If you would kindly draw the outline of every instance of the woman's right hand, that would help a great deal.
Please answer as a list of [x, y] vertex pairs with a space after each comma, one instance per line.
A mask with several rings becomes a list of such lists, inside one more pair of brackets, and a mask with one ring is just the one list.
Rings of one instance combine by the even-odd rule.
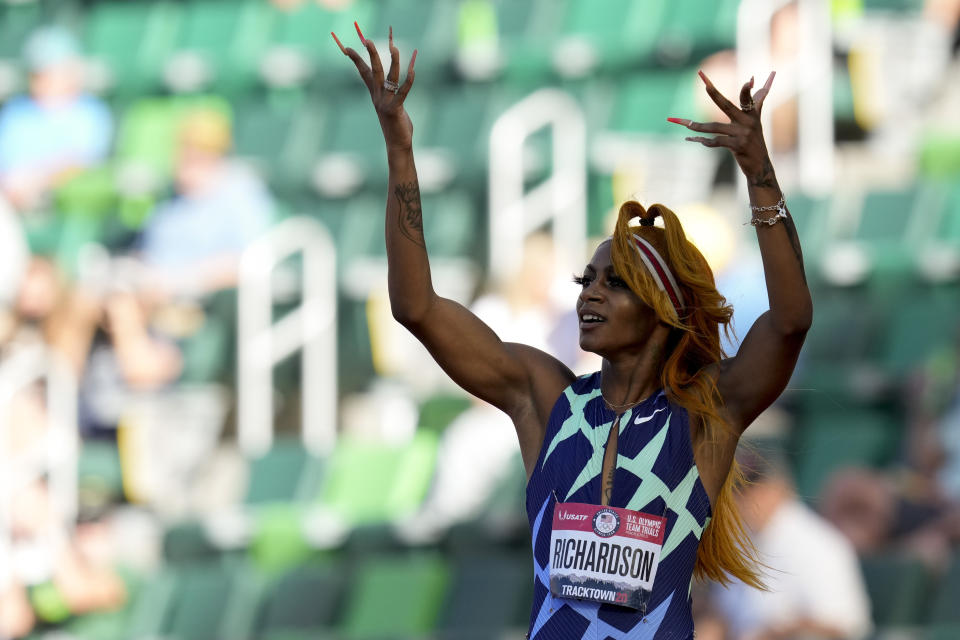
[[[403, 84], [399, 84], [399, 51], [393, 42], [391, 26], [389, 34], [389, 45], [391, 57], [390, 68], [385, 78], [379, 55], [373, 41], [365, 38], [355, 22], [359, 38], [368, 51], [370, 62], [369, 66], [355, 50], [344, 46], [332, 31], [331, 34], [343, 53], [353, 61], [360, 75], [367, 87], [377, 114], [388, 150], [406, 150], [412, 148], [413, 124], [404, 107], [405, 99], [414, 81], [414, 65], [417, 53], [415, 49], [408, 66], [407, 76]], [[391, 85], [397, 89], [386, 88]]]

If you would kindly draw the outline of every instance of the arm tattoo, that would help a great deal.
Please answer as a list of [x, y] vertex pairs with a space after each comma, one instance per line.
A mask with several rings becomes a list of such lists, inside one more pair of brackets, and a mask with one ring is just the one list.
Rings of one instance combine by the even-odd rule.
[[773, 167], [769, 157], [765, 159], [760, 175], [750, 177], [748, 181], [751, 186], [763, 188], [777, 188], [777, 183]]
[[792, 217], [788, 212], [788, 216], [783, 220], [788, 236], [789, 240], [798, 262], [805, 285], [807, 283], [801, 246], [796, 228]]
[[397, 184], [393, 190], [399, 204], [398, 221], [399, 229], [404, 236], [421, 247], [425, 247], [422, 223], [422, 211], [419, 186], [415, 180], [410, 182]]

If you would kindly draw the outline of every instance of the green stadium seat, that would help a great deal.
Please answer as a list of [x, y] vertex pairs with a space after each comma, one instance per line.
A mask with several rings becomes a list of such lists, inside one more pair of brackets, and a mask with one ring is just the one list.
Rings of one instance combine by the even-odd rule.
[[446, 393], [438, 393], [431, 396], [421, 403], [419, 411], [418, 429], [441, 433], [462, 413], [470, 407], [472, 403], [471, 399], [464, 394]]
[[271, 632], [261, 635], [262, 640], [341, 640], [341, 636], [336, 632], [319, 628], [314, 628], [304, 631], [297, 631], [287, 630]]
[[339, 225], [335, 238], [338, 252], [337, 261], [342, 266], [359, 257], [385, 256], [384, 226], [385, 194], [374, 195], [367, 192], [349, 200], [340, 216]]
[[332, 626], [341, 609], [347, 577], [343, 567], [335, 564], [302, 566], [281, 576], [272, 587], [262, 609], [257, 633], [271, 637], [283, 633], [308, 631]]
[[920, 192], [917, 186], [898, 191], [882, 191], [868, 193], [863, 204], [860, 222], [853, 238], [868, 244], [876, 269], [883, 273], [906, 270], [909, 266], [912, 255], [909, 243], [911, 229], [922, 216], [918, 210]]
[[[938, 189], [942, 197], [942, 206], [936, 210], [927, 233], [920, 241], [920, 246], [916, 257], [921, 275], [931, 282], [947, 282], [960, 280], [960, 185], [948, 182], [941, 185], [931, 186], [931, 190]], [[957, 145], [957, 168], [960, 173], [960, 145]], [[954, 171], [950, 167], [945, 171]], [[956, 139], [951, 142], [956, 145]]]
[[129, 605], [129, 616], [127, 621], [126, 638], [143, 638], [160, 637], [167, 629], [179, 582], [174, 571], [164, 570], [159, 573], [147, 578], [133, 600]]
[[919, 142], [920, 146], [919, 169], [923, 176], [935, 179], [954, 179], [960, 175], [960, 139], [954, 131], [933, 129], [922, 134]]
[[235, 353], [237, 314], [235, 289], [224, 289], [208, 295], [201, 301], [203, 315], [202, 324], [192, 332], [177, 339], [183, 358], [183, 367], [178, 382], [190, 384], [215, 383], [232, 383], [235, 367]]
[[529, 604], [532, 599], [531, 560], [528, 553], [508, 552], [476, 553], [458, 557], [453, 561], [451, 584], [446, 596], [436, 636], [441, 639], [462, 640], [502, 637], [509, 631], [526, 626], [526, 620], [529, 616]]
[[960, 636], [960, 624], [948, 624], [935, 624], [926, 626], [921, 635], [922, 640], [954, 640]]
[[787, 205], [796, 227], [801, 242], [808, 279], [820, 276], [816, 269], [826, 236], [832, 203], [830, 198], [813, 196], [802, 193], [792, 194]]
[[88, 169], [76, 175], [57, 187], [54, 193], [54, 205], [57, 211], [68, 216], [80, 216], [98, 219], [103, 219], [116, 212], [118, 204], [118, 196], [112, 170], [107, 167]]
[[[228, 94], [233, 94], [251, 87], [258, 78], [258, 63], [269, 41], [272, 18], [276, 15], [266, 3], [256, 0], [247, 0], [227, 2], [220, 0], [193, 0], [185, 5], [174, 54], [170, 61], [174, 63], [165, 70], [166, 84], [175, 90], [193, 91], [211, 85]], [[195, 70], [178, 67], [177, 62], [182, 62], [191, 57], [191, 64], [202, 65]], [[192, 77], [194, 70], [199, 74]]]
[[736, 43], [736, 25], [739, 0], [720, 0], [716, 2], [704, 3], [697, 0], [673, 0], [663, 3], [663, 21], [658, 34], [658, 57], [664, 61], [676, 64], [695, 61], [722, 49], [734, 48]]
[[168, 526], [163, 535], [163, 557], [166, 562], [172, 565], [183, 565], [201, 561], [209, 561], [219, 555], [221, 550], [211, 541], [203, 524], [196, 520], [188, 520]]
[[[295, 52], [314, 72], [322, 73], [323, 85], [344, 83], [350, 81], [359, 82], [355, 68], [343, 55], [328, 35], [331, 31], [337, 34], [344, 44], [359, 50], [361, 47], [353, 25], [354, 20], [369, 32], [364, 35], [375, 37], [369, 31], [375, 23], [381, 2], [372, 0], [357, 0], [341, 10], [330, 10], [314, 2], [304, 2], [294, 11], [277, 11], [273, 31], [271, 35], [272, 48], [268, 50], [267, 55], [281, 51]], [[279, 81], [271, 81], [267, 71], [267, 82], [272, 85]]]
[[254, 505], [275, 502], [296, 502], [310, 497], [310, 480], [317, 472], [311, 467], [319, 465], [319, 461], [314, 461], [297, 438], [277, 438], [268, 452], [250, 462], [250, 480], [244, 501], [247, 505]]
[[879, 468], [890, 462], [898, 448], [902, 436], [895, 417], [886, 412], [868, 409], [827, 409], [807, 412], [800, 420], [796, 428], [795, 441], [791, 448], [796, 458], [795, 466], [798, 494], [807, 501], [814, 501], [818, 497], [826, 481], [833, 472], [850, 465], [872, 468]]
[[960, 553], [956, 553], [946, 572], [941, 578], [936, 593], [933, 598], [928, 622], [938, 625], [951, 625], [955, 628], [960, 626], [960, 608], [958, 604], [960, 600]]
[[666, 118], [671, 116], [697, 118], [697, 109], [693, 91], [695, 87], [696, 73], [692, 68], [676, 71], [657, 70], [635, 75], [620, 88], [616, 101], [611, 121], [608, 125], [608, 129], [620, 133], [640, 133], [650, 135], [662, 135], [677, 136], [675, 126], [667, 122]]
[[387, 166], [384, 142], [377, 118], [367, 93], [356, 91], [331, 105], [334, 109], [324, 126], [322, 154], [318, 162], [325, 163], [334, 162], [338, 168], [343, 164], [350, 170], [346, 180], [327, 164], [319, 165], [315, 170], [322, 181], [315, 184], [321, 195], [328, 195], [338, 197], [351, 194], [370, 181], [385, 182], [387, 175]]
[[375, 23], [371, 24], [369, 30], [363, 26], [365, 36], [373, 38], [384, 60], [385, 69], [389, 68], [389, 53], [385, 46], [380, 46], [388, 40], [389, 26], [393, 26], [394, 38], [401, 55], [401, 81], [404, 76], [409, 59], [414, 49], [419, 49], [416, 64], [418, 78], [428, 80], [438, 77], [449, 63], [456, 44], [456, 5], [440, 0], [424, 0], [414, 3], [403, 0], [382, 0]]
[[900, 291], [892, 303], [891, 316], [881, 342], [880, 364], [887, 373], [896, 378], [906, 375], [940, 348], [951, 345], [955, 342], [958, 323], [960, 319], [960, 303], [952, 289], [942, 291], [924, 288], [915, 288], [909, 291]]
[[497, 5], [499, 26], [504, 37], [502, 46], [506, 61], [504, 72], [507, 77], [513, 81], [538, 84], [548, 79], [552, 74], [552, 61], [550, 53], [557, 40], [556, 35], [562, 26], [569, 0], [531, 0], [527, 2], [502, 2]]
[[236, 121], [234, 150], [240, 156], [255, 163], [258, 168], [272, 181], [279, 176], [274, 175], [275, 168], [279, 165], [285, 148], [288, 143], [292, 124], [303, 101], [302, 96], [296, 95], [284, 96], [278, 93], [259, 96], [235, 104]]
[[167, 98], [143, 98], [130, 105], [122, 115], [115, 144], [115, 156], [120, 166], [132, 164], [152, 172], [156, 178], [162, 180], [168, 177], [172, 169], [178, 130], [184, 114], [193, 108], [208, 108], [221, 111], [232, 119], [232, 107], [223, 97], [208, 95]]
[[432, 479], [435, 466], [438, 443], [436, 433], [420, 432], [406, 445], [394, 446], [341, 439], [330, 458], [321, 492], [320, 503], [354, 525], [387, 522], [413, 513], [423, 500]]
[[919, 14], [922, 13], [924, 6], [923, 0], [863, 0], [863, 7], [865, 12], [886, 12], [909, 13]]
[[430, 553], [417, 553], [409, 555], [375, 556], [363, 560], [357, 568], [353, 585], [349, 595], [340, 629], [343, 636], [350, 639], [367, 639], [425, 637], [435, 626], [450, 581], [449, 568], [441, 556]]
[[[353, 298], [341, 294], [338, 298], [338, 351], [341, 355], [338, 364], [339, 387], [342, 393], [355, 392], [368, 389], [370, 380], [375, 374], [366, 305], [366, 301]], [[352, 357], [344, 357], [348, 352]]]
[[917, 559], [900, 554], [892, 554], [888, 553], [861, 558], [861, 565], [870, 600], [874, 622], [879, 628], [890, 627], [906, 627], [917, 626], [923, 622], [931, 592], [931, 577], [925, 565]]
[[99, 2], [92, 4], [85, 17], [84, 46], [89, 58], [97, 65], [102, 67], [106, 75], [102, 80], [103, 88], [121, 96], [133, 96], [155, 91], [161, 84], [163, 63], [172, 49], [180, 18], [181, 7], [179, 3], [166, 0], [122, 1]]
[[882, 334], [882, 314], [874, 306], [864, 291], [856, 289], [819, 289], [814, 292], [814, 320], [806, 339], [794, 380], [788, 388], [802, 390], [802, 394], [813, 404], [835, 405], [842, 399], [856, 395], [857, 390], [851, 387], [853, 372], [866, 367], [875, 345]]
[[44, 23], [43, 7], [40, 2], [5, 2], [0, 5], [0, 59], [16, 63], [20, 60], [23, 46], [32, 32]]
[[[440, 149], [451, 159], [456, 177], [462, 179], [486, 173], [489, 132], [496, 114], [494, 97], [488, 87], [463, 85], [438, 91], [435, 97], [435, 104], [424, 132], [417, 131], [418, 144], [423, 148]], [[471, 126], [463, 125], [471, 122]]]
[[[598, 65], [608, 69], [621, 69], [629, 65], [646, 62], [651, 58], [663, 10], [668, 3], [657, 0], [638, 2], [631, 0], [614, 0], [598, 5], [590, 0], [570, 0], [559, 35], [555, 37], [559, 42], [559, 49], [554, 48], [555, 66], [561, 75], [586, 76], [592, 67], [560, 67], [578, 59], [576, 55], [564, 55], [565, 41], [576, 40], [587, 44], [593, 51]], [[585, 52], [579, 52], [579, 59], [583, 60]]]
[[247, 637], [251, 634], [263, 589], [263, 585], [256, 575], [239, 567], [216, 563], [206, 563], [183, 568], [178, 572], [176, 590], [166, 631], [169, 636], [183, 640], [207, 640], [211, 638], [232, 638]]
[[[920, 184], [914, 184], [902, 189], [873, 191], [866, 193], [858, 212], [848, 212], [844, 219], [835, 220], [836, 235], [829, 240], [834, 246], [857, 251], [864, 261], [865, 274], [850, 276], [890, 283], [895, 278], [903, 278], [913, 273], [917, 253], [943, 204], [943, 195], [939, 189]], [[827, 251], [823, 256], [824, 261], [831, 261], [832, 265], [824, 263], [824, 267], [838, 266], [837, 254]], [[846, 279], [849, 274], [835, 273], [834, 278]]]
[[477, 260], [482, 260], [483, 240], [487, 235], [472, 195], [464, 191], [449, 191], [441, 194], [422, 194], [422, 207], [425, 212], [424, 221], [425, 242], [430, 249], [431, 255], [455, 258], [464, 258], [471, 257]]

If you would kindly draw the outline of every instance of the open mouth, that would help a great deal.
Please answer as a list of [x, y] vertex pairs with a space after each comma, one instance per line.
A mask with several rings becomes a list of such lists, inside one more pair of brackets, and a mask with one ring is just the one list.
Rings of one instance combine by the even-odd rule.
[[604, 317], [591, 313], [584, 313], [580, 315], [580, 327], [589, 326], [595, 326], [606, 321]]

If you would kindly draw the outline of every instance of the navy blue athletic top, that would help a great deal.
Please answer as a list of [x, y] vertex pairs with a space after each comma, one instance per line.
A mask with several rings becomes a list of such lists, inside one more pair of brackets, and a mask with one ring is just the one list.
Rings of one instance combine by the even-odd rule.
[[526, 489], [526, 508], [532, 534], [535, 591], [529, 630], [530, 640], [616, 640], [653, 639], [686, 640], [694, 636], [689, 593], [700, 537], [711, 516], [709, 500], [694, 462], [688, 415], [684, 409], [669, 402], [661, 390], [624, 413], [620, 421], [616, 467], [610, 505], [665, 517], [667, 522], [660, 562], [652, 589], [641, 611], [613, 605], [553, 597], [549, 588], [551, 528], [556, 501], [600, 504], [602, 464], [606, 445], [616, 414], [607, 407], [600, 394], [600, 372], [578, 378], [560, 395], [551, 412], [540, 454]]

